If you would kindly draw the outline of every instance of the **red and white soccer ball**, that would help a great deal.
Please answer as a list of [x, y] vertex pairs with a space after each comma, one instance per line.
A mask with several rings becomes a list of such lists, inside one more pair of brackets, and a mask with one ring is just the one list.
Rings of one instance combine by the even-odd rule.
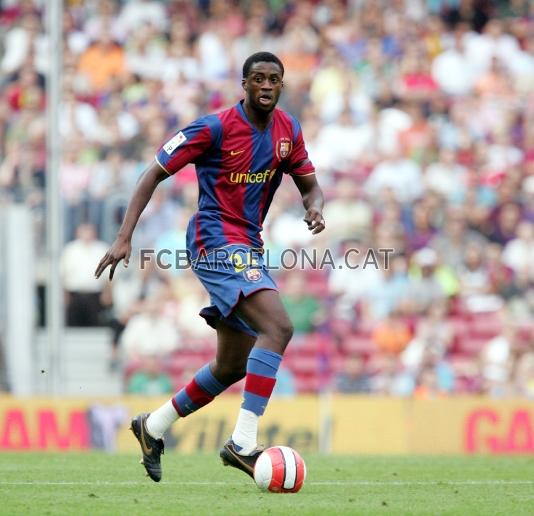
[[299, 491], [303, 485], [306, 477], [306, 466], [303, 459], [296, 451], [289, 447], [285, 446], [276, 446], [267, 449], [260, 455], [255, 465], [254, 472], [254, 479], [258, 487], [262, 490], [267, 490], [272, 492], [295, 493]]

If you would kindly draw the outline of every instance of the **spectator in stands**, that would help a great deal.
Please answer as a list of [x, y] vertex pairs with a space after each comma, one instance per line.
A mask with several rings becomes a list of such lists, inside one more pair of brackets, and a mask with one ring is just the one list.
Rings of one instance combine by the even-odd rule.
[[121, 346], [128, 361], [141, 360], [148, 356], [156, 356], [161, 357], [168, 354], [179, 346], [179, 336], [175, 324], [161, 313], [160, 297], [154, 296], [146, 300], [142, 312], [130, 318], [127, 323], [121, 338]]
[[[196, 339], [204, 339], [212, 336], [212, 329], [206, 324], [198, 324], [197, 317], [199, 312], [209, 301], [206, 291], [190, 270], [186, 270], [183, 275], [172, 280], [172, 288], [178, 303], [178, 307], [175, 315], [178, 327], [182, 336], [182, 346], [194, 348]], [[187, 295], [182, 294], [187, 291]]]
[[141, 364], [141, 368], [134, 372], [128, 380], [127, 393], [131, 394], [150, 395], [158, 396], [174, 392], [174, 388], [170, 377], [165, 373], [160, 360], [159, 356], [145, 356]]
[[332, 226], [329, 237], [336, 240], [344, 240], [354, 238], [360, 238], [364, 239], [368, 237], [370, 232], [372, 221], [372, 210], [370, 205], [363, 197], [363, 193], [357, 181], [350, 178], [339, 180], [335, 186], [335, 195], [333, 199], [325, 205], [324, 213]]
[[[349, 265], [342, 268], [333, 268], [330, 272], [328, 283], [328, 290], [334, 301], [333, 316], [340, 319], [353, 321], [357, 308], [361, 308], [368, 302], [368, 294], [373, 290], [380, 290], [383, 286], [384, 279], [383, 270], [373, 266], [363, 267], [368, 248], [361, 240], [344, 240], [340, 246], [340, 251], [334, 261], [338, 264], [344, 264], [345, 258]], [[371, 311], [364, 306], [363, 310], [365, 314]]]
[[523, 275], [528, 277], [534, 281], [534, 223], [525, 221], [520, 223], [517, 228], [517, 238], [511, 240], [505, 245], [502, 257], [502, 261], [512, 269], [516, 275]]
[[412, 257], [412, 261], [414, 267], [409, 287], [409, 291], [413, 302], [413, 309], [415, 313], [420, 314], [426, 312], [432, 304], [437, 302], [442, 301], [446, 298], [446, 292], [440, 280], [439, 271], [438, 255], [433, 249], [426, 247], [416, 252]]
[[398, 137], [401, 150], [403, 155], [419, 165], [424, 166], [433, 158], [434, 148], [433, 143], [435, 138], [434, 131], [430, 122], [424, 113], [423, 103], [415, 102], [411, 102], [405, 104], [404, 109], [410, 118], [410, 123], [407, 128], [400, 131]]
[[517, 237], [517, 228], [521, 218], [521, 210], [517, 203], [512, 202], [509, 202], [497, 207], [492, 214], [493, 223], [487, 231], [487, 235], [490, 240], [504, 246], [510, 241]]
[[525, 352], [519, 357], [516, 368], [514, 381], [515, 383], [515, 394], [521, 397], [525, 397], [533, 401], [534, 397], [534, 352]]
[[410, 291], [410, 280], [408, 274], [408, 266], [406, 258], [403, 254], [396, 254], [389, 257], [389, 262], [386, 268], [386, 263], [381, 263], [380, 268], [382, 272], [382, 282], [375, 285], [370, 285], [366, 297], [366, 305], [363, 309], [363, 314], [373, 321], [381, 320], [389, 315], [392, 311], [398, 311], [402, 313], [411, 313], [413, 304], [411, 301], [412, 295]]
[[409, 324], [398, 312], [392, 311], [385, 319], [377, 323], [372, 333], [372, 339], [376, 346], [377, 350], [383, 353], [397, 356], [406, 348], [412, 337], [412, 332]]
[[518, 274], [514, 275], [514, 271], [511, 267], [507, 265], [503, 259], [503, 248], [498, 244], [494, 243], [490, 243], [485, 247], [486, 255], [486, 265], [491, 286], [491, 292], [498, 295], [504, 299], [508, 299], [521, 293], [521, 288]]
[[[532, 122], [534, 86], [534, 39], [529, 33], [533, 12], [527, 2], [497, 2], [495, 9], [485, 10], [476, 2], [447, 3], [414, 1], [377, 3], [360, 1], [300, 2], [261, 1], [207, 2], [138, 0], [65, 3], [63, 97], [59, 110], [63, 152], [60, 175], [67, 242], [75, 237], [76, 228], [86, 221], [96, 225], [97, 239], [108, 240], [123, 215], [125, 193], [132, 189], [159, 144], [176, 127], [236, 102], [243, 91], [234, 79], [244, 58], [259, 48], [279, 50], [290, 63], [283, 102], [290, 112], [300, 117], [310, 156], [322, 178], [332, 225], [316, 245], [337, 250], [356, 238], [362, 261], [368, 248], [394, 248], [397, 258], [392, 272], [372, 267], [329, 271], [327, 287], [313, 289], [318, 312], [331, 312], [332, 328], [367, 329], [393, 310], [423, 317], [442, 299], [456, 296], [475, 310], [490, 310], [505, 305], [528, 326], [534, 318], [534, 268], [528, 265], [534, 219], [534, 131]], [[28, 0], [0, 6], [0, 203], [25, 202], [34, 216], [37, 256], [45, 256], [44, 243], [46, 159], [45, 78], [49, 64], [49, 42], [44, 30], [45, 2]], [[121, 307], [125, 299], [150, 297], [162, 284], [165, 291], [161, 309], [187, 345], [202, 341], [208, 328], [193, 322], [202, 300], [187, 280], [187, 271], [168, 278], [159, 271], [146, 272], [149, 278], [126, 280], [115, 294], [113, 317], [125, 324], [132, 315], [144, 315], [143, 301], [127, 317]], [[134, 255], [139, 247], [179, 247], [197, 193], [194, 170], [190, 167], [157, 191], [136, 233]], [[309, 247], [309, 237], [297, 211], [298, 191], [288, 188], [276, 199], [265, 232], [268, 249]], [[401, 363], [371, 356], [372, 390], [406, 393]], [[454, 390], [474, 393], [479, 387], [472, 356], [450, 357], [456, 373]], [[80, 268], [71, 277], [93, 297], [101, 286], [84, 284]], [[411, 379], [431, 382], [433, 374], [441, 374], [432, 363], [426, 375]], [[305, 313], [304, 331], [316, 326]], [[455, 302], [450, 310], [465, 311], [464, 303]], [[344, 262], [339, 250], [336, 265]]]
[[425, 367], [420, 373], [418, 378], [417, 385], [414, 390], [413, 395], [414, 399], [431, 399], [437, 397], [439, 391], [437, 383], [437, 378], [436, 371], [431, 367]]
[[414, 336], [402, 354], [401, 361], [404, 367], [412, 371], [419, 372], [421, 368], [424, 364], [430, 363], [434, 364], [444, 360], [453, 340], [454, 335], [452, 326], [447, 319], [447, 305], [442, 301], [435, 301], [428, 309], [425, 315], [417, 322]]
[[295, 334], [309, 333], [318, 325], [322, 316], [320, 309], [320, 305], [316, 297], [308, 293], [306, 289], [306, 280], [304, 274], [292, 274], [292, 270], [287, 272], [285, 287], [281, 298], [293, 325]]
[[388, 395], [392, 394], [392, 390], [394, 379], [397, 374], [398, 367], [398, 363], [397, 359], [394, 355], [385, 353], [374, 353], [368, 360], [367, 368], [370, 378], [370, 387], [371, 393]]
[[366, 370], [365, 361], [362, 357], [356, 356], [351, 356], [344, 360], [342, 370], [337, 373], [334, 379], [335, 391], [347, 394], [360, 393], [369, 393], [371, 390], [370, 376]]
[[462, 202], [465, 194], [468, 178], [468, 172], [466, 167], [458, 163], [455, 150], [448, 148], [442, 148], [439, 153], [439, 157], [437, 161], [432, 162], [426, 169], [424, 175], [424, 181], [427, 188], [440, 194], [450, 203], [456, 205]]
[[132, 267], [117, 271], [113, 281], [107, 284], [102, 297], [105, 305], [109, 306], [108, 313], [108, 323], [112, 331], [110, 360], [109, 365], [112, 371], [117, 370], [120, 364], [120, 354], [119, 346], [121, 337], [128, 322], [131, 318], [145, 310], [144, 301], [159, 293], [161, 285], [161, 279], [154, 273], [155, 263], [151, 261], [142, 268]]
[[463, 209], [458, 207], [449, 207], [446, 212], [442, 230], [434, 236], [429, 245], [433, 249], [436, 251], [442, 263], [456, 270], [462, 264], [466, 249], [469, 243], [475, 243], [482, 245], [487, 241], [485, 237], [479, 233], [471, 230], [467, 227], [465, 216]]
[[484, 254], [483, 248], [475, 244], [469, 244], [466, 250], [463, 266], [459, 269], [458, 274], [460, 288], [459, 289], [460, 295], [469, 311], [486, 311], [497, 310], [502, 307], [502, 299], [493, 293], [491, 281]]
[[448, 95], [455, 96], [465, 96], [471, 92], [476, 78], [475, 71], [466, 55], [462, 35], [459, 31], [455, 31], [453, 43], [451, 47], [438, 54], [432, 63], [432, 75], [442, 91]]
[[483, 383], [482, 387], [485, 394], [496, 397], [510, 396], [513, 391], [510, 382], [517, 352], [517, 336], [513, 321], [506, 319], [503, 325], [503, 332], [490, 340], [483, 349], [480, 356], [480, 372]]
[[65, 245], [61, 257], [61, 271], [62, 283], [66, 296], [66, 321], [68, 326], [78, 326], [82, 327], [103, 325], [101, 296], [106, 278], [95, 279], [93, 272], [95, 259], [107, 251], [107, 243], [97, 240], [96, 228], [89, 224], [82, 224], [76, 230], [76, 239]]
[[408, 203], [412, 202], [422, 194], [424, 188], [421, 177], [421, 168], [416, 162], [412, 161], [397, 151], [393, 151], [389, 156], [378, 164], [371, 173], [365, 185], [366, 193], [372, 197], [377, 197], [384, 188], [391, 188], [395, 195], [396, 200], [402, 203]]
[[277, 374], [277, 379], [276, 384], [273, 391], [273, 396], [276, 397], [287, 398], [295, 396], [297, 393], [296, 381], [295, 376], [289, 368], [282, 366], [279, 370]]
[[77, 97], [72, 84], [69, 84], [72, 80], [65, 79], [64, 85], [63, 95], [59, 118], [59, 123], [61, 136], [66, 139], [72, 139], [75, 135], [94, 142], [97, 138], [99, 127], [98, 113], [97, 109], [88, 102], [80, 100]]
[[168, 231], [174, 228], [174, 224], [176, 213], [175, 202], [169, 189], [161, 188], [157, 188], [147, 208], [140, 219], [137, 231], [137, 237], [133, 240], [138, 246], [141, 241], [146, 247], [153, 248], [159, 237]]
[[47, 38], [42, 31], [42, 23], [40, 17], [37, 13], [28, 12], [22, 16], [18, 23], [9, 30], [5, 36], [4, 46], [5, 50], [0, 65], [1, 70], [5, 74], [9, 74], [16, 73], [28, 60], [39, 73], [46, 73], [48, 65], [47, 46], [48, 45]]
[[95, 41], [81, 54], [78, 69], [80, 76], [86, 80], [89, 91], [94, 94], [102, 94], [110, 89], [114, 80], [124, 75], [126, 70], [126, 65], [124, 51], [122, 47], [112, 40], [112, 36], [111, 27], [107, 26], [102, 28], [100, 32], [96, 35]]
[[45, 93], [42, 82], [42, 78], [30, 65], [25, 64], [18, 72], [8, 87], [6, 93], [7, 100], [11, 108], [16, 112], [36, 106], [39, 110], [43, 110], [45, 106]]
[[410, 217], [407, 217], [405, 224], [405, 230], [407, 237], [407, 251], [412, 253], [427, 246], [437, 231], [432, 226], [430, 206], [424, 200], [419, 200], [412, 205]]

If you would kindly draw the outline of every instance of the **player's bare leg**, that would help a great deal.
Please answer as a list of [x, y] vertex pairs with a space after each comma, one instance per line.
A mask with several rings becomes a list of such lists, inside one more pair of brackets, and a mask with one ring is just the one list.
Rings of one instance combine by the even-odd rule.
[[258, 338], [254, 347], [251, 351], [247, 362], [246, 381], [242, 403], [237, 422], [231, 439], [226, 443], [221, 451], [221, 456], [224, 462], [239, 468], [252, 476], [254, 465], [261, 452], [257, 445], [258, 419], [263, 414], [270, 397], [276, 381], [276, 374], [281, 361], [283, 352], [292, 336], [293, 328], [277, 291], [273, 290], [262, 290], [240, 301], [237, 308], [238, 313], [258, 334]]
[[257, 340], [256, 338], [243, 332], [235, 330], [221, 322], [217, 322], [217, 346], [216, 359], [210, 364], [214, 375], [222, 384], [230, 385], [244, 378], [246, 374], [246, 368], [248, 357]]
[[162, 477], [161, 466], [161, 455], [164, 450], [163, 435], [178, 418], [184, 417], [199, 409], [213, 400], [215, 396], [224, 391], [227, 387], [240, 380], [245, 376], [248, 356], [256, 340], [253, 336], [235, 330], [218, 321], [217, 326], [217, 354], [214, 360], [199, 370], [189, 384], [181, 390], [170, 400], [151, 414], [141, 414], [133, 418], [131, 428], [140, 444], [143, 456], [142, 461], [149, 477], [158, 483]]
[[285, 309], [280, 298], [278, 291], [274, 290], [266, 289], [257, 292], [241, 300], [237, 306], [237, 311], [242, 318], [258, 333], [258, 337], [254, 347], [266, 349], [281, 355], [283, 354], [293, 334], [293, 326]]

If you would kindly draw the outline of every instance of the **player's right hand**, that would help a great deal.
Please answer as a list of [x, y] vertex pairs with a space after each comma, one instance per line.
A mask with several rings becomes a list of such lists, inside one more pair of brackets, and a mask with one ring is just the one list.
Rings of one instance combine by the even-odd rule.
[[98, 279], [107, 267], [111, 265], [109, 276], [109, 280], [112, 280], [115, 269], [119, 262], [124, 259], [124, 266], [128, 267], [130, 255], [131, 255], [131, 244], [130, 240], [121, 240], [117, 239], [106, 253], [99, 263], [95, 271], [95, 277]]

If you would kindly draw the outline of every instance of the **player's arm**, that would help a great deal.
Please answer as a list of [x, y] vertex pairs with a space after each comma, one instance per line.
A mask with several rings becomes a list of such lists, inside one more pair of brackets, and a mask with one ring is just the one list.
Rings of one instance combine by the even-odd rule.
[[110, 264], [110, 281], [113, 277], [114, 271], [119, 262], [124, 258], [127, 267], [131, 251], [131, 241], [132, 235], [141, 214], [148, 203], [157, 185], [165, 178], [176, 173], [188, 163], [193, 163], [209, 149], [212, 143], [212, 131], [209, 121], [213, 125], [214, 116], [198, 119], [185, 128], [179, 131], [160, 147], [156, 154], [155, 159], [142, 176], [128, 205], [124, 220], [116, 239], [112, 246], [100, 262], [95, 272], [97, 279]]
[[291, 175], [300, 192], [306, 212], [304, 219], [308, 226], [308, 229], [312, 231], [312, 234], [317, 234], [321, 232], [325, 229], [325, 222], [322, 214], [324, 203], [324, 198], [322, 190], [317, 182], [315, 173], [303, 175]]
[[293, 179], [300, 192], [306, 212], [304, 219], [308, 226], [308, 228], [314, 235], [322, 232], [325, 228], [325, 222], [322, 214], [324, 202], [323, 192], [317, 182], [314, 167], [308, 156], [305, 146], [301, 128], [297, 120], [293, 118], [293, 124], [295, 128], [295, 136], [293, 142], [294, 148], [290, 154], [288, 172]]
[[128, 204], [125, 216], [116, 238], [113, 244], [98, 264], [95, 273], [97, 279], [109, 265], [110, 269], [109, 280], [113, 278], [115, 269], [119, 262], [123, 259], [127, 268], [131, 252], [131, 239], [140, 216], [151, 198], [154, 191], [159, 183], [170, 175], [154, 160], [141, 177]]

